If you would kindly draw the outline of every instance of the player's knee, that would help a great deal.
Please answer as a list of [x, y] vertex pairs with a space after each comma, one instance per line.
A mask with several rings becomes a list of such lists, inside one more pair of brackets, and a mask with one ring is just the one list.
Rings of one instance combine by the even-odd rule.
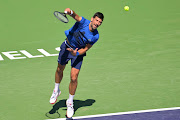
[[57, 70], [56, 70], [58, 73], [62, 71], [61, 68], [57, 67]]
[[71, 82], [76, 83], [77, 83], [77, 76], [71, 76]]

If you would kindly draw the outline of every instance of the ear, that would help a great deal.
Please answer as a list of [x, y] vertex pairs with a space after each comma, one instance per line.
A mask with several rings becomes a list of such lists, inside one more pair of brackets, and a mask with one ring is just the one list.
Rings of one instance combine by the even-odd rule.
[[93, 17], [92, 16], [91, 21], [93, 21]]

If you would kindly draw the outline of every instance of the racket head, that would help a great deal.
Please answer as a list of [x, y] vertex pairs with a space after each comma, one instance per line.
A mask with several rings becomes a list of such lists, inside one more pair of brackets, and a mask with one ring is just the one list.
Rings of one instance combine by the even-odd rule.
[[68, 23], [69, 21], [67, 17], [66, 18], [66, 14], [61, 12], [55, 11], [54, 14], [56, 17], [57, 18], [61, 21], [65, 23]]

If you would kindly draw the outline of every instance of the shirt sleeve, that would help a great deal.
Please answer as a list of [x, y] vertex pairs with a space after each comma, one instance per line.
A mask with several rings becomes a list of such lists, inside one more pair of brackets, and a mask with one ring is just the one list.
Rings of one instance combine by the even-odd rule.
[[79, 27], [83, 27], [84, 23], [85, 25], [86, 20], [83, 16], [80, 22], [77, 22]]

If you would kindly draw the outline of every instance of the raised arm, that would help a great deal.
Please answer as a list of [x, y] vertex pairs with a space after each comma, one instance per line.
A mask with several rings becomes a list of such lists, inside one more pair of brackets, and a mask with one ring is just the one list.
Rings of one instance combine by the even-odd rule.
[[64, 12], [65, 13], [69, 15], [74, 18], [77, 22], [80, 22], [82, 18], [82, 17], [77, 14], [72, 10], [70, 8], [66, 8]]

